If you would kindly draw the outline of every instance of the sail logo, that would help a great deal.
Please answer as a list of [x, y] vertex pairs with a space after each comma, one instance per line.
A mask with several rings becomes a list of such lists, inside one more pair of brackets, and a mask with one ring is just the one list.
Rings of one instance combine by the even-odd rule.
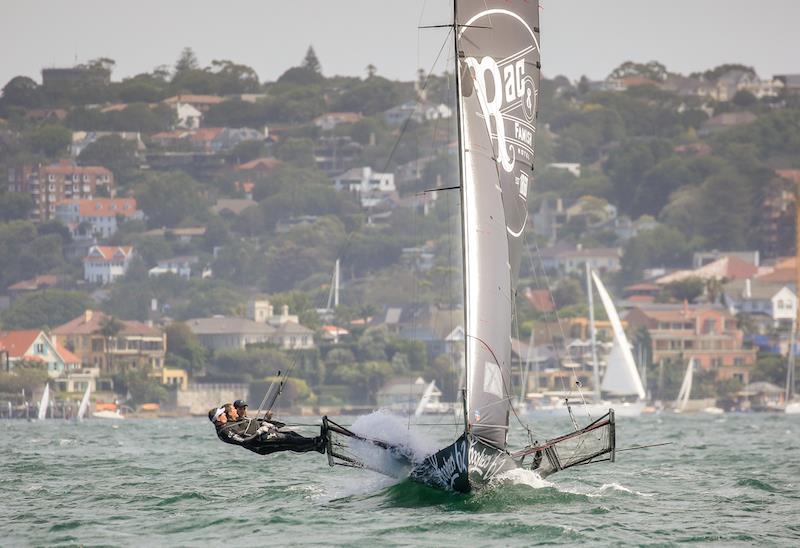
[[[502, 58], [466, 56], [463, 61], [466, 68], [464, 75], [464, 96], [470, 96], [475, 90], [486, 130], [496, 147], [497, 162], [505, 173], [513, 173], [519, 158], [531, 166], [533, 162], [535, 130], [533, 124], [537, 108], [538, 93], [532, 71], [539, 66], [535, 61], [535, 55], [538, 51], [538, 42], [531, 28], [519, 15], [504, 9], [491, 9], [479, 13], [469, 19], [463, 27], [486, 25], [493, 26], [504, 24], [509, 21], [514, 25], [522, 25], [530, 37], [530, 41], [521, 44]], [[514, 176], [514, 183], [518, 186], [520, 195], [526, 198], [528, 187], [528, 176], [521, 172]], [[509, 29], [508, 35], [519, 34], [513, 32]]]

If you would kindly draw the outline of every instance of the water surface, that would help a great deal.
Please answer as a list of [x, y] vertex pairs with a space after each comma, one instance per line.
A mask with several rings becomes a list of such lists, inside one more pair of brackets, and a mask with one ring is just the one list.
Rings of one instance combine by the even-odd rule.
[[[223, 545], [297, 545], [402, 546], [406, 545], [467, 546], [544, 545], [590, 543], [594, 545], [668, 545], [690, 543], [726, 545], [800, 545], [800, 416], [759, 415], [691, 416], [662, 415], [618, 420], [617, 447], [669, 441], [668, 447], [618, 453], [617, 462], [575, 468], [543, 480], [528, 472], [519, 473], [490, 489], [466, 496], [440, 492], [410, 482], [390, 479], [366, 471], [328, 467], [325, 457], [315, 453], [300, 455], [288, 453], [263, 457], [218, 441], [209, 422], [202, 419], [101, 421], [92, 419], [80, 424], [54, 420], [41, 422], [7, 421], [0, 423], [0, 542], [5, 546], [48, 544], [182, 546]], [[537, 436], [550, 436], [569, 428], [563, 418], [535, 424]], [[438, 438], [452, 441], [454, 428], [439, 428]], [[522, 445], [525, 432], [518, 428], [511, 433], [516, 446]]]

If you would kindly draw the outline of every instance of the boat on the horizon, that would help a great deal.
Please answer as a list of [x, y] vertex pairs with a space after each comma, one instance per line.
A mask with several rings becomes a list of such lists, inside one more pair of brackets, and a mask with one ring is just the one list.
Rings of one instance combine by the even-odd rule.
[[[595, 389], [592, 395], [579, 394], [576, 398], [571, 392], [546, 404], [528, 408], [528, 415], [568, 416], [573, 415], [595, 417], [602, 415], [610, 408], [614, 409], [616, 415], [622, 417], [639, 417], [646, 408], [646, 393], [632, 353], [631, 347], [612, 299], [597, 273], [586, 263], [586, 285], [589, 310], [589, 326]], [[593, 291], [595, 287], [612, 327], [613, 341], [612, 349], [606, 360], [607, 366], [601, 382], [600, 378], [594, 312]]]
[[713, 398], [707, 398], [699, 400], [691, 400], [691, 395], [695, 364], [695, 358], [689, 358], [684, 377], [673, 407], [673, 412], [678, 414], [690, 412], [697, 412], [714, 415], [724, 414], [724, 410], [716, 406], [713, 402]]

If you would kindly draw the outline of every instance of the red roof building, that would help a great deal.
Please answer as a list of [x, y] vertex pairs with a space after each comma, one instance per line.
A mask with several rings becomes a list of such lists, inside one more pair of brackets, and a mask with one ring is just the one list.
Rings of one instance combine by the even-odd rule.
[[8, 192], [19, 192], [32, 194], [35, 206], [30, 219], [43, 222], [55, 218], [56, 203], [69, 199], [81, 198], [90, 199], [96, 196], [99, 187], [103, 187], [107, 193], [112, 194], [114, 187], [114, 174], [106, 168], [99, 166], [79, 166], [71, 160], [61, 160], [57, 163], [46, 166], [19, 166], [8, 171]]
[[0, 331], [0, 357], [0, 368], [12, 368], [25, 362], [45, 365], [50, 377], [55, 377], [80, 367], [80, 360], [71, 352], [57, 345], [41, 330]]
[[110, 322], [110, 317], [100, 311], [86, 310], [82, 315], [52, 330], [52, 336], [57, 345], [71, 348], [75, 356], [86, 366], [98, 367], [104, 375], [129, 370], [157, 370], [162, 368], [166, 349], [166, 335], [159, 329], [137, 321], [117, 320], [120, 329], [113, 338], [102, 335], [103, 328]]
[[743, 332], [737, 328], [736, 318], [726, 310], [712, 307], [689, 307], [686, 303], [667, 308], [651, 309], [643, 306], [631, 309], [625, 317], [631, 331], [644, 327], [648, 329], [652, 341], [653, 363], [669, 363], [684, 362], [692, 357], [701, 369], [716, 371], [717, 380], [737, 379], [744, 384], [749, 383], [749, 374], [756, 361], [756, 349], [743, 348]]

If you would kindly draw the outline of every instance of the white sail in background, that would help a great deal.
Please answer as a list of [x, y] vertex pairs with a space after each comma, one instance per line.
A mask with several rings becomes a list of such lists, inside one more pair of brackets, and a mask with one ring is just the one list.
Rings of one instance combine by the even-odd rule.
[[631, 396], [635, 395], [642, 399], [646, 396], [631, 350], [630, 345], [624, 331], [616, 309], [610, 296], [596, 272], [592, 271], [591, 275], [612, 326], [614, 337], [614, 345], [608, 360], [608, 366], [601, 385], [601, 390], [615, 396]]
[[675, 402], [675, 408], [677, 412], [681, 412], [685, 410], [690, 398], [693, 380], [694, 359], [690, 359], [686, 370], [682, 384]]
[[431, 381], [426, 388], [415, 410], [414, 416], [419, 417], [423, 414], [430, 401], [431, 397], [433, 393], [436, 388], [435, 381]]
[[40, 420], [44, 420], [46, 417], [47, 411], [49, 404], [49, 384], [46, 384], [40, 401], [37, 418]]
[[82, 399], [80, 405], [77, 415], [78, 420], [83, 420], [89, 408], [90, 402], [91, 388], [91, 384], [87, 384], [87, 387], [85, 391]]

